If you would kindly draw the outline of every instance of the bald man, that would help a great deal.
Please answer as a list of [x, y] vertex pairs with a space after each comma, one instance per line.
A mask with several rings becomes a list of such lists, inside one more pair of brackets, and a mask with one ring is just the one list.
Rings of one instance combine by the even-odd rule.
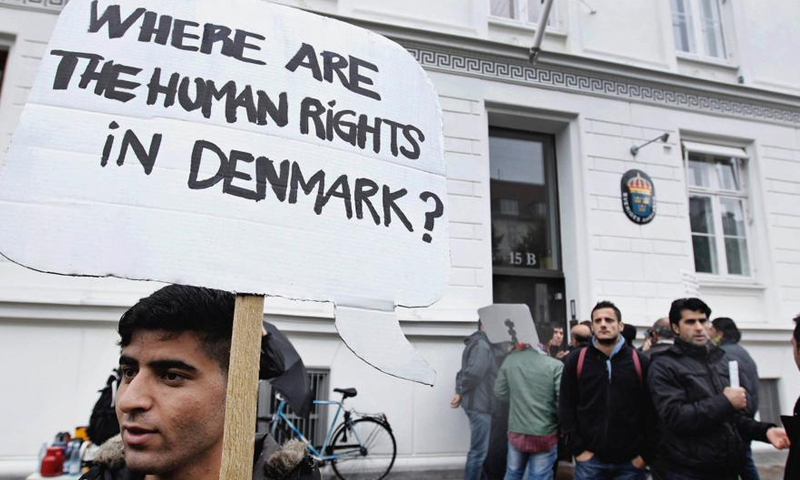
[[562, 360], [570, 353], [584, 346], [587, 346], [591, 339], [592, 334], [590, 328], [583, 324], [579, 324], [571, 328], [570, 333], [570, 341], [568, 349], [562, 352], [559, 352], [556, 356], [557, 359]]

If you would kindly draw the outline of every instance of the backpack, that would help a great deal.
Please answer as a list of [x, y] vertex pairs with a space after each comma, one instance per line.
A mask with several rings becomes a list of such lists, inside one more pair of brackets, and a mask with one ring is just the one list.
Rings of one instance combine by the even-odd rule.
[[[640, 360], [636, 349], [632, 348], [631, 349], [632, 358], [639, 382], [640, 385], [642, 385], [643, 381], [642, 369]], [[577, 366], [577, 378], [579, 382], [581, 375], [586, 354], [588, 347], [584, 347], [580, 350], [579, 354]]]
[[92, 410], [89, 423], [87, 430], [87, 434], [90, 440], [96, 445], [100, 445], [110, 438], [120, 433], [120, 429], [115, 409], [115, 399], [120, 377], [120, 373], [118, 369], [114, 369], [108, 378], [105, 387], [98, 391], [100, 395]]

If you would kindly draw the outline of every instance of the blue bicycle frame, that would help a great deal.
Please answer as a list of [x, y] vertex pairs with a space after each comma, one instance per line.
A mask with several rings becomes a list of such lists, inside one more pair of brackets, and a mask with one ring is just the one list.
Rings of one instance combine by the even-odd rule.
[[[286, 402], [281, 398], [279, 402], [278, 407], [271, 421], [271, 434], [274, 438], [279, 421], [284, 421], [291, 429], [296, 437], [297, 437], [306, 444], [309, 451], [314, 458], [319, 461], [327, 461], [340, 459], [346, 457], [359, 455], [361, 452], [355, 452], [351, 454], [336, 454], [331, 450], [328, 454], [335, 431], [335, 427], [341, 413], [344, 409], [342, 401], [318, 400], [312, 401], [316, 405], [337, 405], [336, 413], [327, 431], [325, 440], [322, 446], [317, 449], [309, 440], [305, 438], [301, 431], [297, 428], [286, 414]], [[351, 422], [349, 416], [346, 411], [344, 425]], [[358, 437], [356, 432], [352, 429], [352, 433], [356, 438], [358, 444], [361, 445], [361, 441]]]

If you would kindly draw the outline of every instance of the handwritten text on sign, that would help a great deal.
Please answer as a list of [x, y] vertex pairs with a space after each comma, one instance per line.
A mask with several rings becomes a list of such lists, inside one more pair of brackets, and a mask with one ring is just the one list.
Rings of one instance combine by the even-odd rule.
[[[177, 1], [160, 5], [73, 0], [61, 15], [0, 176], [0, 221], [11, 231], [37, 233], [43, 244], [18, 245], [0, 238], [0, 251], [11, 259], [32, 268], [59, 273], [154, 279], [299, 298], [328, 300], [364, 298], [411, 306], [427, 305], [442, 296], [449, 264], [440, 114], [436, 94], [421, 68], [403, 48], [381, 37], [338, 22], [262, 2], [237, 1], [222, 9], [207, 2]], [[70, 245], [69, 256], [44, 244]]]

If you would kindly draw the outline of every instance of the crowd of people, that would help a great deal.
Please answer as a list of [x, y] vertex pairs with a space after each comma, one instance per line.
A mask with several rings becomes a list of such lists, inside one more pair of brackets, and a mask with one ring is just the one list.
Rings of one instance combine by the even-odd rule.
[[[800, 432], [755, 419], [758, 403], [758, 373], [756, 364], [739, 342], [741, 335], [733, 319], [722, 317], [711, 320], [711, 308], [699, 298], [684, 298], [673, 301], [668, 316], [658, 320], [647, 332], [644, 344], [638, 349], [632, 344], [637, 329], [623, 323], [622, 312], [611, 302], [601, 301], [591, 310], [591, 320], [572, 326], [568, 348], [563, 348], [564, 328], [554, 327], [553, 337], [545, 346], [491, 344], [480, 323], [477, 331], [467, 338], [451, 407], [463, 407], [469, 419], [471, 441], [464, 474], [465, 480], [545, 480], [554, 478], [560, 460], [574, 460], [574, 480], [618, 479], [645, 480], [649, 475], [656, 480], [708, 480], [759, 479], [749, 443], [754, 440], [765, 442], [779, 450], [790, 448], [784, 479], [800, 479]], [[796, 317], [792, 345], [798, 370], [800, 366], [800, 315]], [[800, 398], [793, 413], [800, 414]]]

